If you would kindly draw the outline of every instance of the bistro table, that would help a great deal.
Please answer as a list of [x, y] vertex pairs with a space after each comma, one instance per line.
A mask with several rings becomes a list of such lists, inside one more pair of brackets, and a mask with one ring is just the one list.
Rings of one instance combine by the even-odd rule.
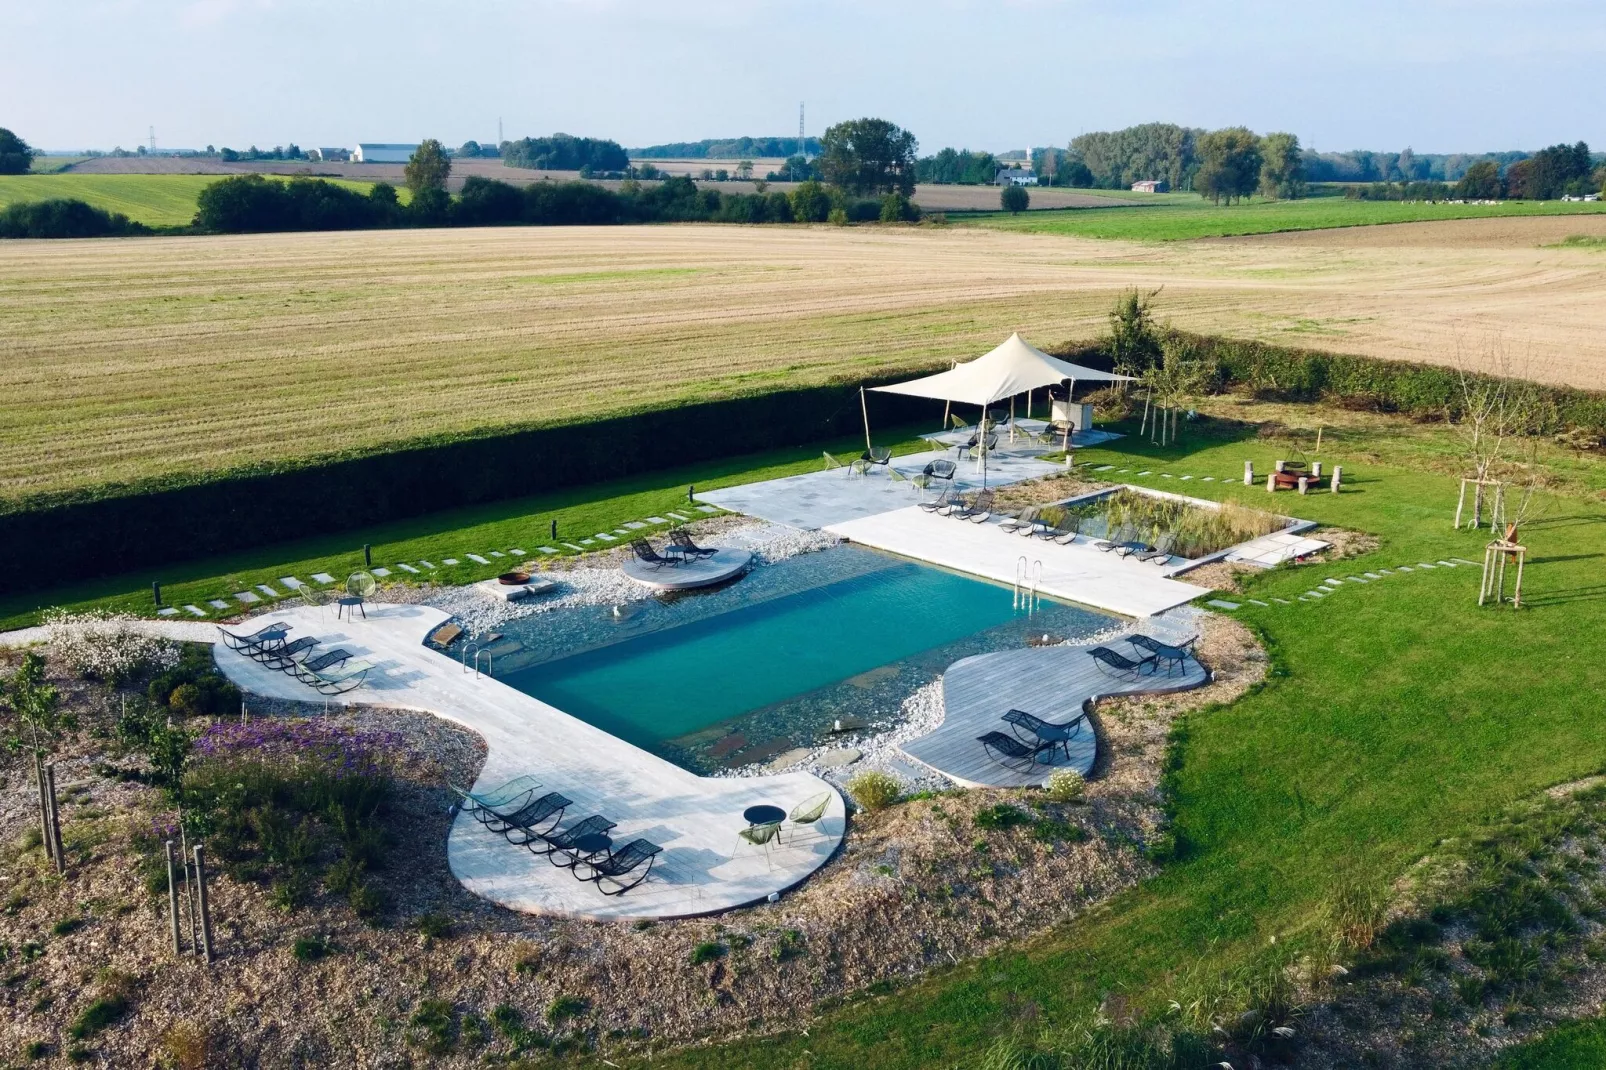
[[572, 870], [577, 879], [591, 879], [580, 876], [578, 866], [583, 863], [591, 863], [599, 856], [607, 853], [612, 844], [612, 838], [605, 833], [597, 832], [584, 835], [575, 840], [571, 848], [573, 859], [566, 867]]
[[743, 818], [752, 826], [781, 823], [785, 818], [786, 812], [779, 807], [765, 804], [748, 807], [743, 813]]

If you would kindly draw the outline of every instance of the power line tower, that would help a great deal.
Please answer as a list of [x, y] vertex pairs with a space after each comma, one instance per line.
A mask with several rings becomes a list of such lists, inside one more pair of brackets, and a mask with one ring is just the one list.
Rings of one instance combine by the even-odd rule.
[[805, 118], [804, 103], [800, 101], [799, 116], [799, 126], [798, 153], [806, 162], [807, 157], [806, 150], [805, 125]]
[[156, 152], [156, 139], [153, 125], [148, 129], [149, 147], [149, 153], [153, 156]]
[[498, 122], [498, 136], [497, 143], [499, 147], [504, 140], [503, 135], [503, 122], [501, 117], [499, 115]]

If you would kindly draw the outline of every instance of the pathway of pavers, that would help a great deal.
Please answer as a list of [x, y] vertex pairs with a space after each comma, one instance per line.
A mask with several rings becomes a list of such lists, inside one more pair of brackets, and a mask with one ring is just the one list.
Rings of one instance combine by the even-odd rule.
[[[1397, 565], [1391, 568], [1379, 568], [1356, 575], [1328, 576], [1315, 586], [1296, 597], [1295, 602], [1318, 603], [1341, 591], [1363, 587], [1394, 577], [1442, 568], [1478, 567], [1474, 562], [1457, 557], [1431, 562], [1420, 562], [1414, 565]], [[1234, 595], [1235, 601], [1219, 598], [1208, 600], [1205, 604], [1213, 608], [1228, 611], [1239, 610], [1245, 602], [1268, 608], [1270, 603], [1257, 599]], [[1289, 600], [1274, 596], [1271, 600], [1275, 604], [1292, 605]]]

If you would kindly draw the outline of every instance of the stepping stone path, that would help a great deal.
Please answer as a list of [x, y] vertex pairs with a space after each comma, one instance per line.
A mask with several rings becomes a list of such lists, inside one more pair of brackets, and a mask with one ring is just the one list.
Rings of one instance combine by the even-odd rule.
[[249, 604], [261, 601], [260, 596], [251, 591], [236, 592], [233, 597], [243, 603]]
[[419, 563], [429, 570], [435, 570], [437, 566], [426, 560], [421, 560]]
[[1427, 570], [1431, 570], [1437, 566], [1431, 564], [1425, 563], [1419, 563], [1417, 568]]
[[203, 617], [207, 616], [207, 611], [198, 606], [193, 604], [186, 604], [184, 609], [197, 617]]
[[1363, 575], [1370, 580], [1379, 580], [1383, 578], [1381, 574], [1373, 572], [1368, 572]]
[[650, 525], [642, 521], [632, 521], [625, 524], [624, 528], [632, 531], [642, 529]]
[[664, 518], [655, 516], [646, 518], [647, 523], [652, 524], [663, 524], [668, 522]]
[[1139, 476], [1146, 476], [1152, 473], [1149, 471], [1141, 471], [1135, 474]]
[[420, 570], [408, 564], [400, 563], [396, 566], [398, 568], [412, 574], [418, 574]]
[[1436, 563], [1442, 566], [1450, 568], [1458, 567], [1456, 564], [1450, 561], [1441, 560]]
[[300, 590], [305, 584], [295, 577], [290, 576], [280, 578], [279, 582], [291, 590]]
[[1190, 475], [1184, 475], [1180, 477], [1184, 481], [1188, 480], [1192, 480], [1194, 477]]
[[1318, 599], [1326, 597], [1329, 592], [1324, 591], [1320, 589], [1314, 589], [1307, 592], [1307, 595]]
[[230, 608], [228, 603], [219, 599], [214, 599], [209, 601], [209, 605], [220, 610], [225, 610]]
[[1412, 567], [1408, 566], [1398, 566], [1398, 572], [1411, 572], [1415, 571]]
[[255, 586], [257, 590], [271, 597], [275, 598], [280, 597], [279, 592], [270, 586], [265, 584], [259, 584]]
[[497, 551], [490, 551], [490, 557], [502, 558], [506, 556], [504, 553]]
[[1264, 607], [1268, 607], [1269, 603], [1252, 598], [1249, 598], [1248, 601], [1253, 604]]
[[683, 522], [689, 519], [689, 518], [679, 513], [671, 512], [667, 516]]
[[1291, 604], [1288, 600], [1280, 598], [1274, 596], [1272, 600], [1280, 604], [1286, 605]]
[[452, 558], [443, 558], [443, 563], [448, 566], [454, 566], [460, 563], [458, 559]]
[[808, 748], [793, 748], [783, 753], [768, 763], [766, 769], [777, 772], [788, 769], [799, 764], [807, 758], [811, 752]]
[[1093, 470], [1097, 472], [1104, 472], [1113, 470], [1115, 466], [1111, 465], [1102, 465]]
[[577, 551], [582, 551], [584, 546], [569, 542], [565, 542], [564, 546]]
[[[614, 535], [606, 533], [598, 533], [595, 537], [595, 539], [607, 542], [618, 541]], [[583, 543], [588, 540], [582, 540]]]
[[525, 550], [517, 548], [510, 549], [509, 553], [516, 556], [521, 557], [527, 556]]
[[594, 545], [597, 539], [593, 538], [589, 538], [587, 539], [582, 539], [580, 544], [583, 548], [583, 546]]
[[1461, 558], [1453, 558], [1452, 560], [1459, 563], [1459, 564], [1471, 567], [1477, 567], [1475, 563]]
[[1206, 604], [1210, 606], [1226, 610], [1235, 610], [1240, 608], [1240, 604], [1219, 599], [1211, 599]]
[[1202, 478], [1202, 481], [1210, 482], [1211, 481], [1215, 481], [1215, 477], [1208, 476]]
[[477, 554], [471, 553], [467, 555], [468, 559], [479, 564], [490, 564], [490, 561], [486, 558]]
[[158, 610], [158, 615], [162, 617], [169, 617], [177, 615], [179, 611], [178, 609], [171, 607], [165, 607]]
[[334, 582], [334, 577], [327, 573], [320, 572], [313, 574], [313, 579], [320, 584], [328, 584]]
[[540, 553], [547, 554], [556, 554], [560, 552], [558, 549], [548, 546], [537, 547]]
[[719, 511], [717, 506], [701, 504], [696, 507], [699, 511], [706, 513], [714, 513]]
[[391, 574], [391, 570], [381, 567], [376, 567], [371, 570], [371, 574], [376, 577], [383, 578], [388, 576]]

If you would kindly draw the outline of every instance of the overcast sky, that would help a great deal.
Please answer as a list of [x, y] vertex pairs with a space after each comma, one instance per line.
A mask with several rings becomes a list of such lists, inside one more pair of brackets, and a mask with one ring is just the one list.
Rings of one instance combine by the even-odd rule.
[[359, 141], [494, 140], [500, 116], [508, 138], [559, 131], [612, 138], [628, 146], [739, 135], [796, 135], [798, 102], [806, 101], [811, 135], [837, 120], [875, 114], [907, 126], [928, 153], [948, 144], [994, 150], [1068, 142], [1077, 133], [1150, 121], [1294, 131], [1308, 147], [1432, 152], [1528, 149], [1581, 138], [1606, 149], [1606, 3], [1601, 0], [1341, 0], [1337, 3], [1181, 3], [1135, 0], [788, 0], [169, 0], [0, 0], [0, 122], [39, 147], [66, 149], [140, 144], [153, 124], [159, 147], [351, 145]]

